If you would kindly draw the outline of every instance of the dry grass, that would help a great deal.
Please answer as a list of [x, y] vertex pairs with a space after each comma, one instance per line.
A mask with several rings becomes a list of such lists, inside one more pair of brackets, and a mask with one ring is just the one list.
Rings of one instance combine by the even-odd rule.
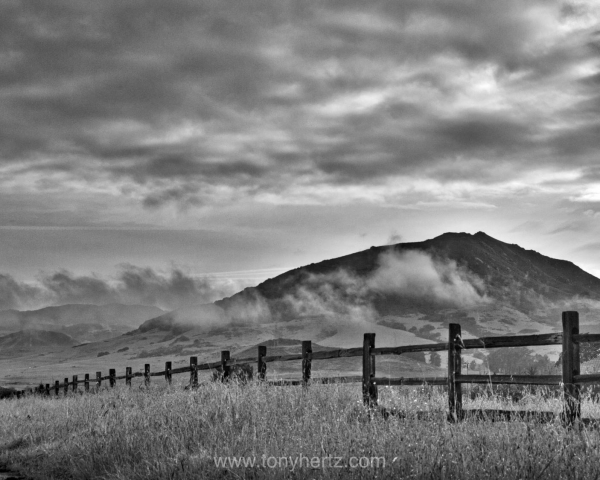
[[[360, 384], [301, 387], [271, 387], [253, 382], [247, 386], [208, 384], [193, 392], [183, 391], [181, 385], [170, 387], [154, 385], [148, 390], [121, 386], [95, 394], [54, 398], [34, 397], [0, 402], [0, 461], [10, 462], [32, 478], [118, 479], [279, 478], [307, 479], [320, 478], [449, 478], [463, 479], [512, 478], [518, 479], [598, 478], [600, 474], [600, 431], [592, 428], [564, 428], [560, 423], [486, 422], [467, 420], [457, 425], [445, 422], [446, 398], [438, 389], [384, 387], [380, 389], [381, 404], [408, 411], [406, 419], [373, 415], [361, 405]], [[270, 468], [262, 463], [269, 457], [321, 458], [319, 468], [303, 466]], [[216, 466], [214, 457], [256, 457], [257, 464], [254, 468]], [[531, 395], [522, 404], [528, 408], [560, 410], [560, 402]], [[465, 402], [465, 407], [507, 408], [506, 402], [494, 397]], [[379, 466], [370, 465], [365, 468], [333, 467], [339, 456], [342, 465], [356, 458], [378, 459]], [[584, 405], [584, 414], [600, 416], [597, 404], [587, 400]], [[430, 411], [428, 420], [417, 420], [416, 411]]]

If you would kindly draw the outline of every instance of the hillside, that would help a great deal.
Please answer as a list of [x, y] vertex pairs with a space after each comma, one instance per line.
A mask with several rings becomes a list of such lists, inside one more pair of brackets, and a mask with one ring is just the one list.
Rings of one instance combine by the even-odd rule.
[[[566, 300], [576, 296], [600, 300], [600, 280], [568, 261], [550, 258], [532, 250], [527, 250], [515, 244], [508, 244], [495, 239], [482, 232], [472, 235], [465, 233], [447, 233], [430, 240], [414, 243], [402, 243], [390, 246], [373, 247], [364, 251], [294, 269], [230, 297], [214, 303], [227, 310], [232, 309], [241, 299], [253, 302], [258, 296], [272, 302], [283, 298], [298, 285], [305, 283], [309, 277], [317, 275], [328, 275], [341, 270], [362, 278], [372, 275], [379, 266], [381, 255], [392, 252], [400, 255], [409, 251], [417, 251], [430, 255], [432, 259], [454, 261], [457, 267], [481, 279], [486, 293], [494, 299], [506, 301], [521, 311], [528, 312], [537, 307], [540, 301]], [[394, 314], [394, 296], [402, 300], [400, 307], [421, 306], [417, 300], [400, 291], [375, 301], [380, 314]]]
[[448, 322], [459, 322], [466, 336], [538, 333], [553, 331], [559, 327], [561, 310], [576, 309], [583, 313], [582, 324], [586, 331], [594, 330], [595, 316], [600, 310], [600, 280], [568, 261], [554, 259], [516, 245], [505, 243], [480, 232], [473, 235], [464, 233], [447, 233], [427, 241], [378, 247], [294, 269], [211, 305], [198, 305], [167, 313], [144, 323], [136, 332], [142, 333], [157, 329], [177, 334], [193, 329], [221, 336], [224, 330], [233, 329], [240, 335], [245, 331], [254, 338], [269, 325], [276, 325], [274, 336], [318, 339], [326, 345], [339, 346], [353, 344], [360, 330], [387, 328], [385, 341], [425, 339], [429, 341], [443, 339]]
[[367, 319], [394, 328], [409, 329], [426, 338], [437, 339], [449, 321], [460, 322], [468, 333], [474, 335], [516, 333], [538, 333], [555, 330], [559, 326], [561, 310], [576, 309], [585, 314], [581, 319], [583, 324], [593, 317], [600, 311], [600, 280], [568, 261], [551, 258], [534, 251], [500, 241], [482, 232], [473, 235], [465, 233], [447, 233], [427, 241], [378, 247], [294, 269], [215, 303], [225, 311], [233, 321], [285, 321], [310, 315], [334, 316], [349, 319]]
[[0, 351], [4, 354], [10, 354], [12, 350], [39, 348], [54, 347], [71, 347], [76, 343], [74, 339], [66, 334], [52, 331], [38, 330], [23, 330], [18, 332], [13, 333], [0, 337]]
[[[136, 328], [144, 321], [164, 313], [161, 309], [152, 306], [112, 304], [106, 305], [72, 304], [47, 307], [35, 310], [26, 311], [8, 310], [0, 311], [0, 332], [12, 332], [23, 329], [36, 329], [55, 330], [76, 325], [90, 325], [92, 331], [97, 330], [99, 325], [104, 327], [117, 325], [121, 327]], [[89, 330], [82, 326], [78, 330], [83, 333]]]

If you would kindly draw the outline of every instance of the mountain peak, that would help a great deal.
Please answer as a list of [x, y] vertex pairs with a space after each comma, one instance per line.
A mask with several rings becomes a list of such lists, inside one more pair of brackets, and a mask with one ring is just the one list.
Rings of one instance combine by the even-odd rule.
[[[359, 281], [360, 285], [366, 285], [387, 260], [384, 254], [399, 257], [392, 269], [387, 264], [388, 283], [398, 283], [397, 278], [406, 278], [406, 282], [424, 281], [423, 267], [428, 268], [432, 277], [442, 287], [467, 279], [471, 284], [468, 288], [493, 300], [508, 304], [523, 312], [532, 312], [542, 305], [580, 297], [600, 300], [600, 279], [582, 270], [571, 262], [548, 257], [532, 250], [527, 250], [518, 245], [502, 242], [481, 231], [474, 234], [449, 232], [422, 242], [405, 243], [373, 248], [291, 270], [228, 298], [215, 302], [227, 311], [240, 303], [249, 302], [255, 305], [260, 302], [281, 305], [300, 288], [307, 290], [316, 277], [336, 279], [341, 273]], [[397, 290], [384, 295], [375, 294], [379, 314], [393, 314], [398, 309], [403, 310], [408, 305], [415, 305], [416, 312], [431, 309], [431, 299], [424, 296], [415, 304], [413, 292], [407, 295], [399, 285]], [[401, 261], [410, 252], [415, 252], [423, 260], [411, 264]], [[331, 287], [347, 295], [351, 295], [345, 286]], [[433, 291], [433, 287], [424, 284], [419, 287], [423, 291]], [[396, 273], [393, 268], [400, 268]]]

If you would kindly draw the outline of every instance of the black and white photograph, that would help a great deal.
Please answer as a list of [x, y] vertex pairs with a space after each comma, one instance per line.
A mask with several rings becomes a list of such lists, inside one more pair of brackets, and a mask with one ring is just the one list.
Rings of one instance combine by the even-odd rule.
[[0, 0], [0, 480], [385, 479], [600, 479], [600, 0]]

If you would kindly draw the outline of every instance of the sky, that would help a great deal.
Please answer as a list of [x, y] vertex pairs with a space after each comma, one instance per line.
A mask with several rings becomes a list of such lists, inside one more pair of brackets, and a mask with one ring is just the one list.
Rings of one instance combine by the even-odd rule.
[[574, 263], [600, 277], [600, 1], [504, 0], [392, 0], [388, 1], [278, 0], [17, 1], [1, 0], [0, 15], [0, 308], [26, 308], [41, 303], [76, 299], [81, 282], [105, 282], [121, 292], [131, 279], [170, 289], [184, 278], [202, 299], [213, 299], [299, 266], [384, 244], [425, 240], [447, 232], [485, 232], [494, 238]]

